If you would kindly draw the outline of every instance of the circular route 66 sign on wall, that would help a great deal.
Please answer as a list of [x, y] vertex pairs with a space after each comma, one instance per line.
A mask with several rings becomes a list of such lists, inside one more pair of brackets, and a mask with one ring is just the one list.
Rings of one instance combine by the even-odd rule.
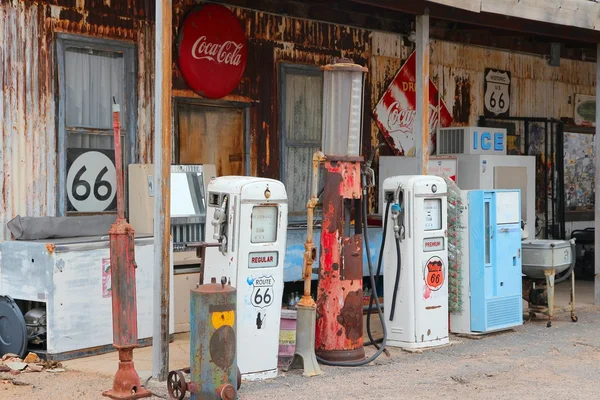
[[66, 211], [75, 212], [93, 212], [116, 211], [116, 173], [113, 150], [72, 148], [67, 150], [67, 169], [66, 186], [68, 203]]

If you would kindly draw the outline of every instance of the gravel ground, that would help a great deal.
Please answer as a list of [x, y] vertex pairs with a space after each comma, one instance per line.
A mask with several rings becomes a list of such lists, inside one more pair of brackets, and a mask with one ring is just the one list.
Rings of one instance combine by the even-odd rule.
[[[281, 375], [276, 379], [265, 382], [244, 383], [239, 395], [241, 400], [268, 399], [404, 399], [430, 399], [434, 397], [452, 399], [513, 399], [517, 398], [536, 399], [597, 399], [600, 384], [594, 381], [600, 374], [600, 307], [578, 312], [579, 323], [571, 323], [568, 313], [559, 315], [551, 328], [546, 328], [546, 321], [532, 321], [514, 331], [488, 336], [480, 340], [453, 337], [451, 346], [416, 354], [390, 349], [391, 357], [382, 356], [371, 365], [360, 368], [341, 368], [323, 367], [323, 376], [306, 379], [298, 371]], [[109, 377], [72, 371], [61, 373], [27, 373], [15, 377], [0, 373], [0, 399], [62, 400], [75, 399], [102, 399], [101, 392], [113, 385]], [[149, 386], [156, 394], [155, 399], [166, 398], [165, 385]]]

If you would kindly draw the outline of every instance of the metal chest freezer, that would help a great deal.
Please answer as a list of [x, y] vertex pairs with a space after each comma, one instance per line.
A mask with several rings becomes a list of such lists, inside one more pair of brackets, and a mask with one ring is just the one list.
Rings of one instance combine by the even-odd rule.
[[[29, 349], [49, 359], [63, 360], [112, 351], [112, 301], [110, 287], [110, 260], [108, 236], [63, 239], [50, 239], [31, 241], [5, 241], [0, 244], [0, 295], [9, 296], [17, 302], [24, 313], [35, 307], [46, 307], [46, 339], [44, 348]], [[154, 251], [153, 236], [136, 235], [135, 244], [138, 338], [143, 345], [152, 337], [154, 278], [153, 255]], [[173, 269], [171, 264], [170, 333], [173, 333]]]

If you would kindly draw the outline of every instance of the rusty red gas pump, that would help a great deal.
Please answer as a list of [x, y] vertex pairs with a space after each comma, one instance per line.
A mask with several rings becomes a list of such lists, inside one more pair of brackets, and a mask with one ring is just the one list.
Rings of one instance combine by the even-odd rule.
[[109, 231], [110, 241], [110, 258], [112, 297], [113, 334], [113, 346], [118, 350], [119, 358], [119, 365], [114, 380], [113, 389], [103, 392], [103, 396], [115, 399], [137, 399], [151, 396], [151, 392], [141, 386], [140, 378], [134, 367], [133, 356], [133, 349], [138, 346], [136, 291], [134, 241], [134, 230], [124, 217], [124, 187], [119, 104], [113, 104], [113, 122], [116, 176], [117, 196], [117, 219]]
[[[322, 162], [323, 180], [323, 213], [318, 290], [315, 351], [320, 360], [332, 362], [348, 362], [364, 360], [363, 333], [362, 280], [363, 276], [362, 259], [363, 239], [361, 230], [359, 201], [361, 197], [361, 165], [364, 159], [360, 156], [363, 76], [367, 69], [348, 60], [337, 60], [333, 63], [324, 67], [323, 120], [323, 151], [326, 159]], [[355, 222], [352, 229], [353, 218]]]

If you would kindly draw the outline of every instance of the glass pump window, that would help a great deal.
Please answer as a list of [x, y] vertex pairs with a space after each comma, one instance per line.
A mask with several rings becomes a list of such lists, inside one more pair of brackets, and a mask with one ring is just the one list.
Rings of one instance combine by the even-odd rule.
[[276, 242], [277, 236], [277, 226], [278, 206], [255, 206], [253, 209], [251, 219], [251, 243], [271, 243]]
[[442, 230], [441, 199], [424, 199], [424, 231]]

